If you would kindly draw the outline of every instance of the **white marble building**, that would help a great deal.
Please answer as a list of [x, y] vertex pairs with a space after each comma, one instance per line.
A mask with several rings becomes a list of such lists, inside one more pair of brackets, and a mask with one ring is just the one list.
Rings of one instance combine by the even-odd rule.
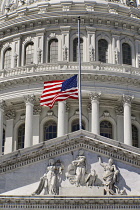
[[[18, 206], [14, 209], [26, 208], [26, 202], [41, 202], [40, 196], [31, 198], [26, 196], [33, 193], [38, 184], [40, 177], [45, 173], [44, 168], [48, 165], [49, 157], [62, 162], [66, 160], [64, 172], [68, 173], [67, 167], [70, 164], [68, 151], [74, 153], [74, 159], [78, 154], [79, 149], [83, 149], [86, 159], [91, 165], [91, 169], [95, 167], [99, 167], [98, 156], [102, 156], [103, 161], [107, 163], [109, 156], [114, 159], [122, 177], [127, 180], [127, 185], [124, 180], [120, 190], [125, 190], [126, 195], [117, 194], [118, 197], [112, 197], [118, 206], [107, 207], [111, 209], [123, 209], [119, 196], [123, 196], [123, 201], [130, 203], [129, 209], [140, 209], [139, 202], [140, 189], [138, 185], [139, 181], [140, 139], [140, 19], [140, 11], [139, 2], [127, 0], [94, 0], [86, 1], [80, 0], [66, 1], [52, 0], [48, 1], [38, 0], [5, 0], [1, 1], [0, 22], [0, 142], [1, 168], [0, 183], [2, 183], [0, 202], [2, 203], [0, 208], [5, 209], [9, 209], [11, 204], [4, 206], [8, 199], [13, 202], [12, 197], [7, 197], [13, 195], [16, 202], [25, 202], [25, 206]], [[41, 107], [39, 103], [44, 81], [66, 79], [78, 73], [77, 30], [77, 25], [78, 15], [81, 19], [81, 35], [82, 81], [82, 127], [84, 131], [79, 131], [72, 133], [78, 129], [79, 121], [78, 100], [69, 99], [66, 101], [56, 103], [52, 109]], [[62, 152], [58, 155], [43, 156], [41, 152], [43, 147], [48, 151], [47, 147], [59, 145], [61, 141], [67, 145], [66, 140], [69, 135], [77, 141], [82, 141], [82, 135], [87, 139], [92, 138], [91, 142], [99, 146], [98, 150], [91, 151], [89, 141], [86, 151], [86, 146], [81, 145]], [[103, 205], [105, 195], [101, 188], [98, 192], [94, 189], [96, 192], [95, 194], [89, 190], [85, 191], [89, 199], [91, 195], [96, 194], [100, 200], [103, 199]], [[92, 197], [92, 204], [87, 201], [87, 209], [97, 209], [102, 208]], [[60, 187], [70, 186], [69, 180], [64, 182], [66, 176], [63, 175], [63, 182]], [[24, 176], [33, 173], [37, 173], [32, 180], [31, 174], [28, 181], [24, 180]], [[49, 203], [44, 203], [45, 207], [34, 207], [38, 209], [47, 208], [52, 208]], [[127, 196], [136, 196], [133, 203]], [[103, 172], [101, 168], [97, 171], [101, 180], [100, 174]], [[57, 198], [53, 198], [59, 204], [61, 200]], [[60, 197], [66, 190], [59, 189], [63, 193], [59, 193]], [[37, 171], [33, 170], [34, 165], [37, 165]], [[79, 194], [78, 188], [75, 188], [75, 193]], [[106, 201], [111, 205], [109, 197]], [[132, 187], [133, 179], [135, 179], [135, 183]], [[33, 161], [32, 155], [36, 154]], [[88, 161], [93, 157], [93, 162]], [[29, 167], [21, 167], [27, 164]], [[42, 165], [37, 164], [39, 160]], [[22, 185], [20, 178], [23, 178]], [[19, 177], [21, 173], [25, 175]], [[29, 205], [27, 209], [32, 209]], [[16, 178], [13, 176], [16, 172]], [[16, 195], [21, 197], [17, 199]], [[81, 208], [86, 209], [83, 205]], [[38, 159], [41, 155], [42, 159]], [[91, 172], [89, 170], [86, 175]], [[100, 188], [98, 184], [95, 186]], [[68, 202], [67, 198], [64, 202]], [[61, 209], [61, 205], [57, 208]], [[66, 209], [63, 205], [62, 209]], [[137, 206], [132, 206], [132, 203]], [[75, 209], [79, 207], [72, 207]]]

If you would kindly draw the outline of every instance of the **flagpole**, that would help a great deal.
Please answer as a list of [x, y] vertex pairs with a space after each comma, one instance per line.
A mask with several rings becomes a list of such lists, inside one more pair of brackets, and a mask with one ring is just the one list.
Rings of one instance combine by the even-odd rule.
[[81, 91], [81, 59], [80, 44], [80, 15], [78, 18], [78, 56], [79, 60], [78, 58], [79, 64], [79, 74], [78, 78], [79, 92], [79, 128], [81, 131], [82, 127], [82, 99], [81, 94], [82, 96]]

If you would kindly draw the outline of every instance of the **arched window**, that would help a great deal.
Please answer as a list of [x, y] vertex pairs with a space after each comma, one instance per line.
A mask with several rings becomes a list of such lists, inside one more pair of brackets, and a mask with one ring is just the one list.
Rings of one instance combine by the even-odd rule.
[[[78, 51], [78, 38], [75, 38], [73, 41], [73, 61], [76, 62], [78, 61], [78, 56], [79, 58]], [[83, 40], [84, 39], [80, 38], [80, 49], [81, 57], [81, 61], [83, 61]]]
[[123, 60], [123, 64], [131, 65], [132, 63], [131, 49], [130, 45], [127, 43], [123, 43], [122, 46], [122, 52]]
[[108, 42], [104, 39], [100, 39], [98, 42], [98, 59], [99, 61], [104, 63], [108, 63]]
[[[71, 128], [72, 132], [79, 130], [79, 119], [77, 119], [73, 121], [72, 124], [72, 130]], [[82, 129], [85, 130], [85, 124], [82, 120]]]
[[2, 147], [2, 154], [4, 154], [5, 141], [5, 130], [3, 128], [3, 134]]
[[134, 147], [138, 147], [138, 130], [136, 126], [134, 125], [132, 125], [132, 144]]
[[19, 126], [18, 131], [18, 136], [17, 149], [21, 149], [24, 148], [24, 143], [25, 129], [25, 124], [23, 124]]
[[57, 136], [57, 126], [56, 122], [53, 121], [53, 120], [49, 120], [51, 121], [46, 122], [44, 126], [44, 141], [58, 137]]
[[49, 41], [48, 56], [48, 62], [51, 63], [56, 63], [58, 60], [58, 40], [56, 39], [52, 39]]
[[100, 135], [108, 138], [113, 138], [112, 135], [112, 124], [108, 121], [104, 120], [106, 121], [102, 121], [100, 124]]
[[25, 50], [25, 64], [27, 65], [35, 63], [34, 62], [34, 44], [35, 43], [31, 42], [27, 44]]
[[13, 49], [9, 48], [5, 51], [4, 56], [4, 69], [9, 68], [11, 68], [11, 58], [12, 50]]

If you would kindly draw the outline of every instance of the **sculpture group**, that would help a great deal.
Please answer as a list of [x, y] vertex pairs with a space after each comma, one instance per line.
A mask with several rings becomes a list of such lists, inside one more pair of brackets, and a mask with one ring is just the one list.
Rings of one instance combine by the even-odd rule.
[[[116, 166], [113, 162], [113, 158], [109, 158], [108, 163], [103, 163], [101, 157], [99, 156], [98, 158], [99, 164], [103, 167], [104, 171], [101, 184], [96, 184], [96, 180], [98, 179], [98, 176], [94, 168], [90, 170], [92, 171], [88, 171], [87, 166], [88, 164], [83, 150], [79, 150], [78, 156], [68, 165], [68, 168], [66, 174], [66, 178], [69, 180], [70, 184], [77, 188], [78, 187], [86, 186], [86, 188], [91, 188], [94, 186], [103, 187], [104, 191], [104, 195], [109, 195], [124, 194], [124, 191], [121, 191], [117, 185], [117, 184], [119, 180], [119, 175], [120, 173]], [[54, 159], [50, 159], [47, 168], [46, 172], [40, 179], [40, 181], [39, 185], [37, 189], [33, 194], [34, 195], [38, 195], [44, 190], [43, 194], [48, 195], [58, 195], [59, 193], [59, 188], [61, 185], [61, 177], [64, 170], [64, 166], [61, 162], [60, 160], [54, 161]]]

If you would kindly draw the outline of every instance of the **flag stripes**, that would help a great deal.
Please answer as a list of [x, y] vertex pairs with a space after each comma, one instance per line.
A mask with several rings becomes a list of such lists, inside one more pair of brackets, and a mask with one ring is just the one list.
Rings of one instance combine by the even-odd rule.
[[[63, 101], [69, 98], [76, 99], [78, 99], [78, 94], [77, 79], [77, 75], [75, 75], [67, 80], [63, 80], [53, 81], [44, 82], [44, 90], [41, 96], [40, 103], [41, 106], [49, 106], [51, 108], [53, 107], [55, 102], [58, 101]], [[62, 85], [63, 85], [65, 89], [63, 92], [62, 89]]]

